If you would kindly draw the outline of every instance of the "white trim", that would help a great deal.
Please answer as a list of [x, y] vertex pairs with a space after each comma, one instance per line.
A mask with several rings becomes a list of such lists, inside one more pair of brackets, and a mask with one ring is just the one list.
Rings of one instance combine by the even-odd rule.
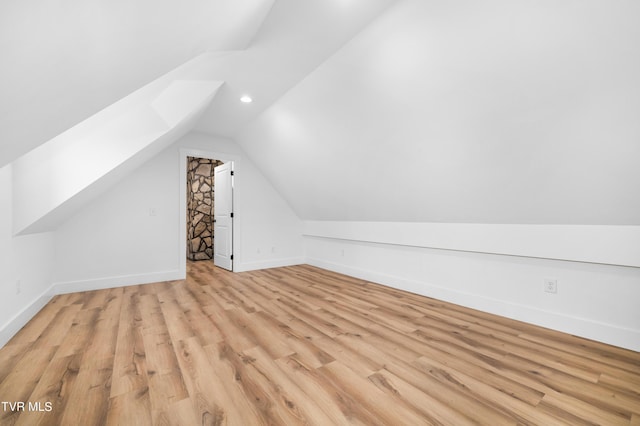
[[169, 271], [157, 272], [151, 273], [109, 277], [94, 279], [54, 283], [36, 299], [3, 325], [0, 331], [0, 348], [3, 346], [25, 325], [56, 295], [121, 287], [125, 286], [145, 284], [157, 282], [178, 280], [183, 279], [179, 270], [173, 270]]
[[306, 257], [305, 262], [310, 265], [394, 288], [406, 291], [501, 316], [548, 328], [636, 351], [640, 351], [640, 331], [588, 319], [552, 312], [506, 301], [453, 290], [437, 286], [427, 282], [406, 279], [392, 275], [376, 272], [315, 258]]
[[[187, 195], [186, 190], [186, 160], [188, 156], [195, 157], [219, 160], [224, 162], [233, 161], [235, 170], [241, 156], [214, 151], [206, 151], [198, 149], [184, 148], [179, 149], [179, 181], [180, 179], [179, 188], [179, 219], [179, 228], [178, 259], [179, 271], [182, 279], [186, 279], [186, 208], [186, 199]], [[236, 220], [233, 224], [233, 240], [234, 260], [238, 258], [238, 252], [240, 252], [239, 238], [237, 236], [239, 235], [240, 221]], [[235, 202], [237, 187], [238, 186], [234, 185], [234, 197], [233, 206], [234, 216], [238, 216], [238, 206]]]
[[[245, 263], [239, 265], [238, 271], [246, 271], [296, 265], [306, 263], [310, 265], [422, 295], [537, 325], [576, 335], [633, 350], [640, 351], [640, 331], [573, 316], [564, 315], [523, 305], [453, 290], [420, 281], [405, 279], [392, 275], [375, 272], [315, 258], [297, 257]], [[48, 303], [54, 295], [119, 287], [157, 282], [179, 280], [183, 278], [179, 270], [162, 272], [55, 283], [30, 304], [3, 325], [0, 331], [0, 348], [4, 345]]]
[[239, 272], [243, 272], [264, 269], [274, 268], [288, 266], [299, 265], [305, 263], [305, 257], [295, 257], [293, 258], [285, 258], [269, 260], [238, 263], [237, 268], [233, 271]]
[[23, 327], [50, 301], [53, 296], [53, 291], [52, 293], [53, 286], [50, 286], [49, 288], [12, 318], [4, 324], [0, 330], [0, 348], [2, 347]]
[[62, 294], [113, 288], [127, 286], [145, 284], [158, 282], [179, 280], [184, 279], [179, 270], [171, 270], [169, 271], [155, 272], [144, 274], [140, 274], [117, 276], [93, 279], [54, 283], [52, 287], [52, 294], [57, 295]]
[[303, 236], [335, 239], [402, 246], [439, 249], [535, 258], [583, 262], [623, 266], [640, 267], [640, 226], [570, 225], [499, 224], [447, 223], [360, 222], [315, 221], [303, 221]]

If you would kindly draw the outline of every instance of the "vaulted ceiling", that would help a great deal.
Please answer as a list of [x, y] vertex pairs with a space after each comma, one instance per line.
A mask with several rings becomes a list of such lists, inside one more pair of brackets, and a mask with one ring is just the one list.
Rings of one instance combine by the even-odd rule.
[[640, 225], [640, 1], [567, 0], [544, 2], [407, 0], [395, 4], [240, 132], [236, 139], [303, 219], [364, 221], [616, 225]]
[[[43, 145], [119, 100], [125, 106], [129, 95], [151, 83], [170, 79], [147, 102], [166, 97], [166, 87], [215, 87], [215, 96], [193, 103], [193, 114], [180, 114], [184, 121], [173, 126], [234, 138], [302, 219], [381, 221], [640, 225], [640, 119], [640, 3], [629, 0], [610, 2], [599, 0], [517, 3], [500, 0], [446, 2], [430, 0], [216, 0], [155, 1], [7, 0], [0, 3], [0, 167]], [[180, 65], [196, 60], [204, 66], [197, 72], [180, 77]], [[252, 105], [237, 102], [245, 92], [254, 96]]]
[[[175, 2], [169, 1], [39, 1], [35, 4], [10, 0], [1, 4], [0, 14], [0, 52], [6, 65], [0, 69], [0, 89], [3, 95], [0, 110], [0, 167], [13, 162], [14, 233], [30, 233], [53, 229], [79, 207], [163, 148], [194, 128], [201, 115], [199, 130], [225, 136], [231, 136], [297, 83], [345, 43], [394, 0], [308, 0], [223, 0]], [[251, 105], [241, 104], [238, 99], [247, 92], [257, 100]], [[23, 195], [35, 192], [44, 194], [35, 200]]]
[[50, 139], [198, 55], [209, 50], [245, 49], [256, 33], [272, 5], [273, 0], [221, 0], [211, 1], [187, 0], [182, 2], [141, 0], [130, 2], [122, 1], [38, 0], [31, 2], [8, 0], [0, 4], [0, 49], [3, 65], [0, 69], [0, 167]]
[[[7, 0], [0, 3], [0, 94], [0, 167], [47, 141], [184, 63], [204, 53], [218, 55], [211, 68], [212, 76], [226, 83], [207, 115], [203, 130], [229, 135], [284, 93], [349, 39], [394, 0], [187, 0], [179, 2], [164, 0], [109, 1], [103, 0], [37, 0], [33, 1]], [[250, 91], [258, 101], [249, 109], [237, 104], [238, 95]]]

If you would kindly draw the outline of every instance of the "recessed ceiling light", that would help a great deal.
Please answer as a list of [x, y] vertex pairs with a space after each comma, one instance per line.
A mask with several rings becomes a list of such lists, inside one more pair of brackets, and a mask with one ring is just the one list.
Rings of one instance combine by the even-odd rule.
[[243, 95], [240, 99], [241, 102], [246, 103], [251, 103], [253, 101], [251, 97], [247, 95]]

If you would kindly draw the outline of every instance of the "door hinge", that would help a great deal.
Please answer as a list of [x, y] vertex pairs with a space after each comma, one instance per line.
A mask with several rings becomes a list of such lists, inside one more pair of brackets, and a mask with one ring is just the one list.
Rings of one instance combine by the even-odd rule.
[[232, 256], [231, 254], [230, 259], [233, 260], [233, 255]]
[[234, 177], [234, 172], [232, 169], [230, 173], [232, 177], [233, 175]]
[[234, 216], [233, 212], [231, 212], [230, 215], [231, 218], [235, 217]]

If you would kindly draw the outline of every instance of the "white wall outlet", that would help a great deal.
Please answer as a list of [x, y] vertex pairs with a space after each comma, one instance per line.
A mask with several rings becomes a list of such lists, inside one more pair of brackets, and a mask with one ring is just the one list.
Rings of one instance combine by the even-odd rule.
[[341, 255], [343, 258], [345, 254], [345, 250], [343, 249], [341, 249]]
[[553, 294], [557, 293], [557, 279], [553, 278], [545, 278], [544, 281], [544, 291], [548, 293], [553, 293]]
[[271, 253], [276, 253], [276, 247], [271, 247]]
[[16, 282], [16, 295], [20, 294], [21, 292], [21, 280], [18, 279]]

